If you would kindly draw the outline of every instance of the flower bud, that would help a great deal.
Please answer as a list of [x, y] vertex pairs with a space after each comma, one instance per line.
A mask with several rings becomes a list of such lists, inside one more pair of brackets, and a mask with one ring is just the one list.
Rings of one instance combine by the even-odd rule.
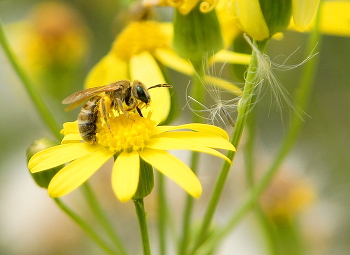
[[174, 48], [181, 57], [188, 59], [192, 62], [199, 63], [202, 61], [204, 54], [214, 54], [218, 51], [223, 48], [223, 44], [219, 22], [215, 10], [203, 13], [197, 6], [191, 10], [187, 15], [183, 15], [179, 10], [176, 9], [174, 21], [174, 31], [173, 44]]
[[283, 32], [287, 27], [291, 18], [292, 0], [233, 0], [232, 6], [234, 15], [240, 28], [247, 33], [254, 39], [260, 41], [267, 39], [271, 37], [275, 34], [279, 32]]
[[149, 195], [152, 191], [154, 187], [154, 178], [153, 169], [151, 165], [144, 161], [145, 160], [140, 159], [140, 171], [139, 182], [137, 190], [133, 197], [133, 199], [140, 199]]
[[[64, 165], [59, 165], [61, 166], [58, 166], [48, 170], [35, 173], [30, 173], [37, 185], [38, 185], [43, 188], [47, 188], [50, 182], [53, 177]], [[48, 138], [42, 138], [38, 140], [35, 140], [27, 150], [26, 154], [27, 158], [27, 162], [29, 162], [30, 158], [35, 154], [38, 152], [51, 147], [58, 145], [58, 143]]]

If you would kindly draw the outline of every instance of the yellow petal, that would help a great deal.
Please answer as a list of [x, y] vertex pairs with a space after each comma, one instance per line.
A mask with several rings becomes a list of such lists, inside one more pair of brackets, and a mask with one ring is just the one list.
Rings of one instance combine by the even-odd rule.
[[294, 23], [298, 31], [304, 31], [310, 24], [314, 18], [318, 9], [320, 1], [321, 0], [307, 0], [309, 1], [301, 0], [293, 0], [293, 5], [292, 12]]
[[[321, 16], [320, 25], [320, 31], [324, 34], [332, 35], [337, 36], [350, 36], [350, 25], [349, 27], [350, 21], [350, 1], [324, 1], [320, 7]], [[314, 21], [310, 25], [303, 30], [307, 32], [311, 30], [314, 26]], [[292, 21], [288, 29], [297, 30], [295, 24]]]
[[177, 158], [165, 151], [147, 148], [139, 153], [142, 159], [153, 166], [162, 173], [170, 178], [174, 181], [192, 196], [198, 198], [202, 192], [202, 188], [200, 183], [197, 177], [187, 165]]
[[106, 85], [115, 81], [127, 79], [129, 78], [128, 73], [128, 67], [126, 62], [109, 53], [109, 54], [102, 58], [92, 69], [89, 73], [86, 79], [84, 87], [86, 88], [90, 88], [99, 86]]
[[53, 178], [50, 183], [48, 187], [48, 192], [51, 197], [59, 197], [64, 195], [70, 192], [75, 189], [83, 183], [109, 159], [115, 154], [107, 149], [102, 149], [84, 157], [78, 159], [69, 164], [60, 170]]
[[73, 133], [65, 135], [61, 142], [61, 144], [74, 143], [79, 143], [83, 141], [83, 140], [80, 134], [74, 134]]
[[[205, 141], [204, 140], [201, 144], [197, 142], [196, 143], [191, 140], [164, 137], [161, 137], [157, 138], [152, 138], [151, 141], [145, 146], [148, 148], [160, 150], [190, 150], [210, 154], [224, 159], [231, 163], [231, 160], [221, 153], [204, 145]], [[221, 138], [221, 139], [225, 141], [225, 140]]]
[[139, 174], [140, 162], [139, 155], [135, 150], [130, 153], [126, 152], [122, 152], [117, 158], [115, 162], [113, 167], [112, 178], [112, 186], [115, 193], [117, 197], [120, 201], [125, 202], [131, 199], [135, 193], [137, 189], [139, 181]]
[[195, 7], [199, 1], [200, 0], [184, 0], [186, 1], [182, 1], [182, 3], [178, 8], [178, 9], [183, 15], [187, 15], [194, 7], [195, 9]]
[[219, 0], [216, 7], [217, 16], [219, 20], [220, 25], [224, 42], [224, 48], [226, 48], [230, 47], [233, 41], [241, 31], [238, 27], [236, 22], [232, 14], [231, 12], [230, 14], [229, 8], [231, 0]]
[[223, 89], [229, 92], [238, 96], [241, 96], [242, 94], [242, 90], [237, 86], [225, 80], [215, 77], [207, 75], [205, 75], [205, 82], [214, 85]]
[[193, 68], [189, 61], [182, 58], [175, 52], [173, 50], [165, 48], [159, 48], [157, 49], [156, 49], [154, 54], [157, 59], [163, 64], [168, 67], [179, 72], [189, 76], [193, 75]]
[[213, 125], [197, 123], [189, 123], [191, 124], [187, 124], [175, 126], [157, 126], [155, 132], [156, 130], [156, 134], [160, 134], [160, 133], [169, 131], [178, 130], [192, 130], [213, 136], [213, 135], [216, 136], [221, 137], [227, 140], [229, 139], [229, 137], [226, 131], [221, 128], [218, 127]]
[[176, 131], [174, 132], [165, 132], [153, 137], [152, 138], [151, 140], [160, 138], [165, 139], [169, 138], [179, 140], [179, 142], [183, 141], [189, 143], [195, 144], [199, 146], [203, 146], [207, 147], [212, 148], [222, 149], [235, 151], [234, 147], [230, 142], [225, 139], [221, 137], [215, 136], [211, 134], [199, 132], [185, 131]]
[[[131, 77], [134, 81], [134, 79], [139, 80], [143, 83], [148, 87], [158, 84], [166, 83], [161, 71], [158, 65], [153, 57], [147, 52], [142, 53], [132, 57], [130, 61], [130, 69]], [[168, 88], [154, 88], [149, 91], [151, 98], [151, 104], [147, 109], [143, 109], [142, 112], [147, 117], [148, 112], [152, 110], [152, 119], [159, 123], [167, 118], [168, 114], [169, 114], [171, 102], [170, 101], [170, 94]]]
[[73, 122], [67, 122], [63, 124], [63, 129], [61, 131], [62, 134], [64, 135], [72, 133], [80, 134], [79, 133], [77, 121]]
[[261, 41], [269, 37], [269, 31], [262, 13], [260, 5], [259, 0], [234, 0], [232, 5], [235, 18], [236, 18], [239, 25], [243, 31], [247, 32], [250, 36], [259, 41]]
[[212, 57], [210, 61], [215, 63], [216, 62], [228, 63], [232, 64], [236, 64], [249, 65], [251, 57], [251, 55], [240, 53], [238, 53], [231, 51], [223, 49], [218, 52]]
[[88, 155], [99, 150], [103, 149], [103, 147], [96, 145], [91, 145], [84, 143], [71, 143], [69, 144], [65, 144], [52, 147], [37, 153], [32, 157], [28, 163], [28, 167], [32, 173], [41, 171], [52, 168], [57, 166]]

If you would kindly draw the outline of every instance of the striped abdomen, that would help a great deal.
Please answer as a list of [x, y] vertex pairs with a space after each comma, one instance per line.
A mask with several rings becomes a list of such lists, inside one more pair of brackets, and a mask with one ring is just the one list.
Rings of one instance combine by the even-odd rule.
[[98, 106], [99, 100], [102, 98], [99, 96], [94, 96], [86, 102], [86, 103], [82, 108], [78, 116], [78, 126], [81, 137], [82, 136], [83, 140], [89, 143], [95, 143], [96, 141], [96, 128], [97, 130], [96, 124], [98, 117]]

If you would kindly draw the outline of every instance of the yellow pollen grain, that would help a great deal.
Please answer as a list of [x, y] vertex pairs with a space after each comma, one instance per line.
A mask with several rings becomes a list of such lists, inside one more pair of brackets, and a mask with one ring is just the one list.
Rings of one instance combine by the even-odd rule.
[[123, 60], [129, 61], [132, 56], [136, 55], [145, 51], [152, 53], [155, 49], [160, 48], [169, 47], [170, 43], [170, 37], [165, 33], [163, 33], [161, 27], [158, 23], [150, 21], [143, 21], [139, 22], [134, 22], [124, 29], [122, 33], [118, 37], [114, 43], [112, 49], [112, 53]]
[[129, 152], [134, 150], [138, 151], [143, 149], [145, 145], [150, 139], [156, 125], [155, 122], [148, 118], [141, 117], [137, 114], [133, 113], [128, 113], [129, 117], [123, 114], [119, 115], [111, 113], [106, 120], [109, 125], [104, 125], [104, 119], [100, 118], [96, 123], [97, 127], [97, 134], [96, 132], [97, 143], [105, 147], [114, 152], [118, 152], [127, 151]]

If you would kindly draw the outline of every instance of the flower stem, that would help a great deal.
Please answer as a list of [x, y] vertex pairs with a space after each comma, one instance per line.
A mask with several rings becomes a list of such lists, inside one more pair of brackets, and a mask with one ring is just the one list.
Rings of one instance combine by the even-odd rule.
[[[253, 50], [250, 64], [248, 70], [242, 97], [238, 105], [238, 114], [234, 131], [232, 136], [231, 143], [237, 148], [245, 126], [248, 114], [250, 112], [252, 105], [252, 100], [254, 93], [255, 86], [257, 81], [256, 76], [256, 71], [258, 62], [256, 53]], [[194, 249], [195, 250], [202, 244], [207, 237], [209, 227], [216, 209], [224, 187], [231, 165], [226, 160], [223, 165], [219, 176], [214, 187], [214, 190], [211, 197], [199, 232], [200, 234], [195, 242]], [[232, 160], [237, 152], [234, 151], [228, 151], [227, 157]], [[266, 43], [257, 45], [259, 49], [263, 50], [266, 44]]]
[[2, 23], [0, 18], [0, 43], [10, 63], [20, 79], [25, 87], [36, 108], [44, 122], [49, 129], [55, 136], [60, 141], [62, 137], [60, 133], [61, 127], [56, 121], [42, 98], [39, 93], [36, 86], [32, 82], [26, 74], [22, 67], [20, 65], [18, 60], [10, 46], [6, 37]]
[[116, 252], [103, 241], [96, 233], [81, 217], [76, 214], [70, 209], [58, 198], [54, 198], [54, 200], [59, 207], [77, 224], [81, 227], [90, 238], [94, 240], [96, 244], [100, 246], [107, 254], [116, 255], [121, 254]]
[[109, 220], [107, 216], [101, 207], [93, 191], [88, 183], [85, 183], [82, 185], [85, 197], [90, 207], [90, 208], [95, 215], [97, 219], [105, 230], [107, 234], [113, 242], [116, 248], [120, 254], [125, 255], [127, 254], [126, 250], [121, 242], [119, 237], [116, 233], [112, 226], [114, 225], [109, 221]]
[[[292, 119], [291, 127], [288, 132], [275, 159], [272, 163], [268, 170], [259, 183], [254, 186], [244, 203], [231, 218], [224, 228], [219, 231], [208, 240], [206, 242], [195, 254], [203, 254], [200, 252], [206, 251], [219, 243], [240, 221], [254, 206], [262, 193], [266, 188], [278, 170], [281, 164], [292, 148], [300, 131], [303, 122], [297, 112], [294, 112]], [[297, 92], [296, 101], [297, 105], [302, 109], [306, 109], [307, 104], [310, 96], [317, 67], [317, 57], [314, 57], [305, 64], [299, 88]], [[319, 25], [320, 15], [318, 12], [315, 28], [309, 38], [307, 50], [307, 57], [312, 50], [313, 50], [315, 46], [320, 40]], [[253, 51], [252, 62], [253, 60], [254, 53]]]
[[150, 244], [149, 240], [147, 224], [146, 217], [146, 211], [145, 213], [143, 198], [139, 198], [141, 199], [137, 199], [133, 200], [135, 206], [136, 212], [137, 215], [140, 228], [141, 235], [143, 248], [144, 255], [151, 255]]

